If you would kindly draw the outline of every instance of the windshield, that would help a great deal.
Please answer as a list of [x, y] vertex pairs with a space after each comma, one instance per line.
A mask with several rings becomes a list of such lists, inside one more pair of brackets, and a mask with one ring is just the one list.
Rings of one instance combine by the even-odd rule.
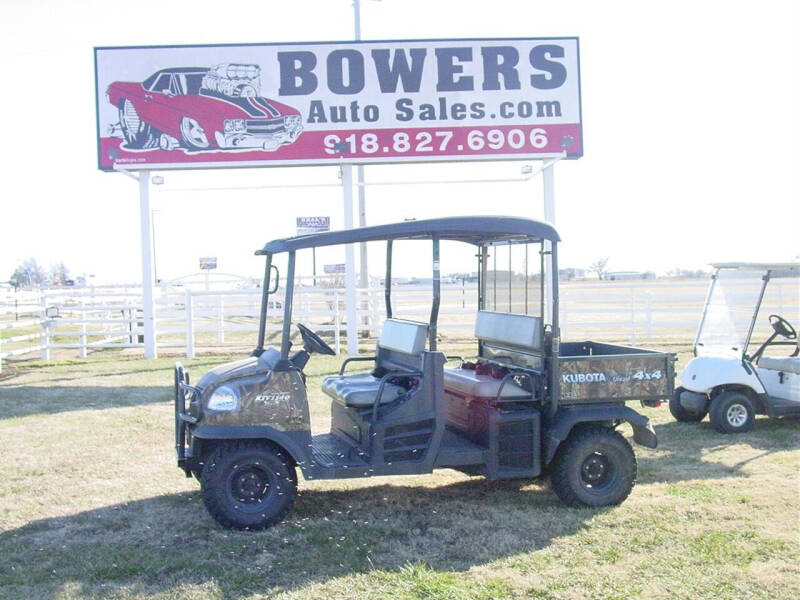
[[[709, 297], [704, 318], [699, 329], [696, 342], [696, 354], [733, 355], [739, 357], [748, 350], [744, 345], [761, 344], [773, 333], [768, 317], [773, 314], [781, 315], [796, 327], [800, 321], [800, 314], [797, 272], [772, 271], [759, 307], [759, 300], [767, 271], [763, 269], [719, 269]], [[754, 313], [758, 308], [758, 312], [751, 337], [747, 339]]]
[[725, 354], [741, 356], [745, 349], [745, 342], [763, 284], [764, 270], [727, 269], [720, 269], [717, 273], [707, 303], [704, 316], [696, 341], [696, 354]]

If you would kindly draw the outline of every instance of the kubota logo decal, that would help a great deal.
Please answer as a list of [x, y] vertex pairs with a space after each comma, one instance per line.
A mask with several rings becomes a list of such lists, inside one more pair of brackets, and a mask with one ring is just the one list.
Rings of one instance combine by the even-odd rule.
[[601, 372], [595, 373], [587, 373], [565, 374], [562, 375], [562, 379], [563, 383], [591, 383], [606, 382], [607, 380], [605, 374]]

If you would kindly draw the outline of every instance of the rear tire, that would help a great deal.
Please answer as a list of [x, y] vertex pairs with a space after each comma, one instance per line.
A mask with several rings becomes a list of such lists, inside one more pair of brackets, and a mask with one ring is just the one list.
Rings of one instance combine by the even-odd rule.
[[125, 142], [124, 145], [132, 149], [150, 149], [157, 148], [159, 144], [160, 132], [141, 119], [135, 107], [131, 101], [127, 99], [122, 99], [119, 104], [119, 116], [120, 124]]
[[289, 457], [273, 446], [262, 442], [247, 441], [221, 445], [207, 458], [201, 477], [203, 502], [211, 515], [222, 527], [237, 529], [256, 530], [268, 528], [280, 522], [292, 508], [297, 494], [297, 478], [294, 466]]
[[743, 433], [752, 429], [755, 419], [755, 408], [749, 397], [741, 391], [725, 391], [715, 397], [711, 404], [710, 413], [710, 421], [714, 428], [721, 433]]
[[560, 447], [552, 464], [550, 479], [554, 492], [567, 506], [584, 507], [594, 507], [620, 504], [628, 497], [635, 483], [637, 472], [637, 462], [631, 446], [618, 432], [602, 426], [591, 426], [573, 430]]
[[675, 390], [669, 401], [669, 408], [670, 412], [675, 419], [680, 422], [699, 422], [703, 420], [708, 413], [708, 409], [698, 413], [689, 411], [682, 406], [679, 399], [682, 392], [687, 390], [682, 387], [675, 388]]

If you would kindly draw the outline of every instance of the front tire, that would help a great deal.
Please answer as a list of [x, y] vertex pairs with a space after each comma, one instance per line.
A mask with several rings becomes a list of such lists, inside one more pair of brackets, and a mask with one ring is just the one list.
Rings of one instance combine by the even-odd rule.
[[559, 449], [553, 462], [550, 478], [554, 492], [567, 506], [584, 507], [594, 507], [620, 504], [628, 497], [635, 483], [637, 472], [637, 462], [630, 444], [617, 432], [608, 428], [599, 426], [591, 426], [573, 430]]
[[297, 476], [290, 458], [274, 446], [258, 442], [236, 442], [218, 447], [207, 460], [201, 476], [203, 502], [211, 515], [223, 527], [236, 529], [257, 530], [268, 528], [280, 522], [292, 508], [297, 494]]
[[708, 412], [708, 409], [698, 413], [689, 411], [680, 404], [680, 396], [683, 391], [687, 391], [682, 387], [675, 388], [675, 390], [669, 401], [669, 408], [670, 412], [675, 419], [680, 422], [701, 422]]
[[210, 145], [207, 135], [198, 121], [189, 117], [183, 117], [180, 122], [180, 131], [183, 144], [190, 150], [198, 151], [207, 149]]
[[755, 409], [753, 403], [745, 393], [738, 391], [725, 391], [715, 397], [711, 404], [710, 413], [710, 421], [714, 428], [721, 433], [743, 433], [752, 429], [755, 419]]

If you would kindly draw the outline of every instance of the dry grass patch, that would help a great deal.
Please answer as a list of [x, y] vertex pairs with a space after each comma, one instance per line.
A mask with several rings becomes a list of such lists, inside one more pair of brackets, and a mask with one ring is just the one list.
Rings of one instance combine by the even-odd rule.
[[[262, 533], [229, 532], [218, 527], [204, 511], [195, 480], [185, 479], [174, 465], [171, 397], [172, 359], [146, 360], [114, 358], [26, 365], [0, 383], [0, 441], [7, 457], [0, 468], [0, 598], [188, 598], [404, 598], [481, 599], [504, 598], [752, 598], [791, 599], [800, 597], [800, 543], [798, 536], [800, 451], [798, 421], [759, 419], [754, 431], [738, 438], [715, 433], [707, 422], [698, 425], [675, 423], [665, 409], [643, 409], [654, 422], [661, 443], [655, 451], [636, 446], [641, 475], [632, 495], [622, 506], [604, 509], [569, 509], [562, 506], [542, 481], [490, 482], [445, 469], [428, 476], [301, 482], [297, 505], [285, 523]], [[318, 388], [322, 377], [338, 370], [339, 360], [315, 357], [308, 366], [313, 428], [327, 428], [327, 404]], [[218, 356], [186, 361], [194, 375], [231, 358]]]

